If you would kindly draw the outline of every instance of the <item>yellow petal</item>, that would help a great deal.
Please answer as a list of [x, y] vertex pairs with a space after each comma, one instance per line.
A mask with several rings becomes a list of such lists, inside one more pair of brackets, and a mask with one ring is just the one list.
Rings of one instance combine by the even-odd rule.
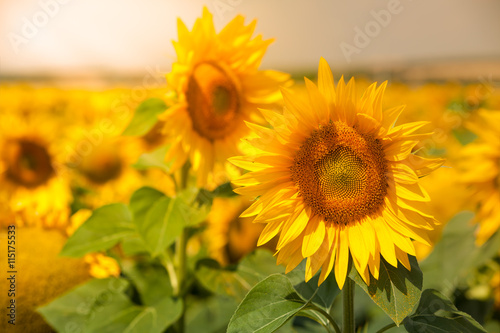
[[322, 56], [320, 59], [318, 71], [318, 88], [320, 92], [326, 100], [328, 106], [334, 103], [336, 98], [335, 93], [334, 81], [331, 69], [325, 59]]
[[257, 246], [260, 246], [268, 242], [277, 235], [279, 231], [280, 231], [283, 224], [283, 222], [275, 222], [271, 223], [268, 223], [262, 232], [258, 240]]
[[343, 230], [339, 232], [339, 245], [337, 251], [335, 266], [335, 277], [340, 290], [342, 289], [345, 282], [347, 276], [347, 272], [349, 261], [349, 253], [348, 236], [346, 232]]
[[304, 78], [306, 86], [309, 96], [309, 101], [312, 108], [313, 114], [317, 116], [317, 123], [327, 123], [329, 119], [329, 109], [323, 96], [320, 92], [318, 88], [313, 82], [306, 78]]
[[278, 244], [277, 248], [280, 249], [284, 246], [290, 242], [294, 240], [303, 232], [307, 225], [310, 219], [310, 214], [308, 214], [306, 209], [302, 208], [299, 212], [292, 215], [285, 223], [282, 230]]
[[309, 257], [313, 255], [320, 247], [324, 243], [325, 239], [325, 224], [322, 218], [317, 215], [310, 219], [305, 229], [302, 246], [302, 257]]

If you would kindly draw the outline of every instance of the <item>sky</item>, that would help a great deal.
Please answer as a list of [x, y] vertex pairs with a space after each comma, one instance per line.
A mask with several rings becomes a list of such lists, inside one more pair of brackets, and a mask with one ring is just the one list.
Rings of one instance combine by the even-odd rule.
[[442, 62], [464, 59], [476, 61], [500, 60], [500, 2], [493, 0], [468, 1], [464, 0], [359, 0], [355, 1], [335, 0], [216, 0], [207, 1], [183, 0], [0, 0], [0, 75], [49, 75], [54, 76], [77, 75], [137, 75], [148, 70], [168, 72], [175, 57], [171, 41], [176, 38], [176, 20], [179, 16], [190, 29], [205, 4], [213, 14], [216, 27], [220, 29], [237, 14], [243, 14], [249, 23], [253, 18], [258, 20], [256, 32], [267, 38], [275, 38], [264, 59], [262, 67], [292, 72], [315, 70], [320, 57], [324, 57], [337, 70], [404, 66], [409, 63]]

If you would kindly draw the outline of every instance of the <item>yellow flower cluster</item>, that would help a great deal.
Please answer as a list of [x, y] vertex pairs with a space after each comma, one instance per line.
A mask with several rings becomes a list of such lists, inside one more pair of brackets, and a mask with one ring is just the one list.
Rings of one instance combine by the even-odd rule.
[[[212, 189], [231, 180], [240, 198], [215, 199], [202, 239], [210, 255], [225, 265], [235, 263], [259, 245], [268, 244], [288, 272], [306, 259], [306, 281], [321, 270], [320, 284], [333, 272], [340, 288], [344, 285], [350, 261], [368, 285], [371, 277], [378, 279], [382, 259], [394, 267], [400, 264], [410, 270], [409, 256], [425, 257], [438, 239], [443, 225], [462, 209], [478, 209], [478, 245], [486, 241], [500, 228], [500, 110], [500, 100], [498, 92], [483, 85], [383, 83], [379, 85], [362, 80], [335, 80], [328, 64], [321, 58], [316, 82], [307, 79], [293, 87], [289, 74], [258, 68], [271, 41], [254, 36], [256, 21], [246, 25], [242, 16], [238, 16], [219, 32], [215, 31], [211, 14], [205, 9], [191, 30], [178, 20], [178, 40], [174, 42], [177, 58], [167, 78], [168, 98], [165, 90], [147, 91], [146, 96], [163, 98], [169, 107], [158, 116], [156, 125], [141, 137], [125, 137], [120, 135], [128, 124], [139, 101], [127, 99], [130, 89], [76, 90], [3, 84], [0, 90], [0, 162], [0, 226], [17, 225], [23, 233], [33, 229], [42, 238], [57, 230], [69, 235], [90, 216], [92, 209], [112, 202], [127, 202], [133, 191], [146, 184], [172, 194], [176, 179], [157, 169], [139, 171], [132, 166], [142, 154], [162, 146], [166, 147], [165, 162], [171, 165], [171, 174], [191, 170], [197, 186]], [[90, 266], [90, 275], [99, 278], [120, 275], [120, 267], [115, 260], [100, 253], [85, 256], [83, 262]], [[50, 256], [57, 252], [41, 248], [42, 253]]]

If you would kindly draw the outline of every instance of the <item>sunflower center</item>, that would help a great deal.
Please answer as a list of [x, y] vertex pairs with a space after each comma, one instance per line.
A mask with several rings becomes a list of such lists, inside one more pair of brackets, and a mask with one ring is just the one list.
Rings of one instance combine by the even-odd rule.
[[235, 129], [235, 123], [239, 115], [239, 109], [240, 105], [237, 89], [230, 77], [223, 69], [212, 63], [203, 63], [196, 66], [189, 80], [186, 95], [188, 106], [188, 111], [193, 125], [193, 129], [201, 136], [211, 141], [224, 138]]
[[51, 157], [45, 146], [35, 142], [25, 139], [16, 140], [8, 141], [6, 147], [4, 154], [4, 157], [7, 167], [6, 173], [8, 178], [18, 184], [27, 187], [35, 187], [43, 184], [51, 177], [54, 171], [51, 162]]
[[91, 181], [97, 184], [103, 184], [111, 180], [118, 178], [123, 168], [123, 163], [118, 153], [110, 147], [95, 147], [91, 154], [84, 158], [80, 166], [80, 171]]
[[365, 217], [377, 213], [383, 205], [387, 190], [387, 180], [386, 175], [387, 167], [383, 149], [379, 141], [371, 135], [360, 133], [355, 128], [347, 126], [344, 122], [333, 122], [312, 132], [310, 136], [302, 145], [295, 158], [294, 164], [291, 168], [292, 177], [306, 205], [310, 207], [314, 213], [321, 215], [325, 220], [340, 226], [346, 226], [360, 221]]

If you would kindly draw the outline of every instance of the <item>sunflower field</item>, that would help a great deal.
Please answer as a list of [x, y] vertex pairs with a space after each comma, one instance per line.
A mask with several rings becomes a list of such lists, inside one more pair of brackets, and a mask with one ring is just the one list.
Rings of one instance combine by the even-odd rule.
[[317, 54], [314, 70], [290, 73], [267, 68], [261, 64], [274, 40], [255, 21], [235, 12], [220, 29], [213, 16], [237, 2], [214, 2], [209, 6], [196, 6], [197, 18], [188, 24], [178, 15], [171, 68], [154, 87], [121, 82], [92, 87], [6, 78], [0, 79], [0, 198], [1, 332], [121, 333], [316, 332], [355, 333], [408, 332], [500, 332], [500, 91], [493, 80], [410, 80], [393, 75], [387, 80], [377, 80], [384, 75], [352, 71], [340, 72], [326, 54]]

